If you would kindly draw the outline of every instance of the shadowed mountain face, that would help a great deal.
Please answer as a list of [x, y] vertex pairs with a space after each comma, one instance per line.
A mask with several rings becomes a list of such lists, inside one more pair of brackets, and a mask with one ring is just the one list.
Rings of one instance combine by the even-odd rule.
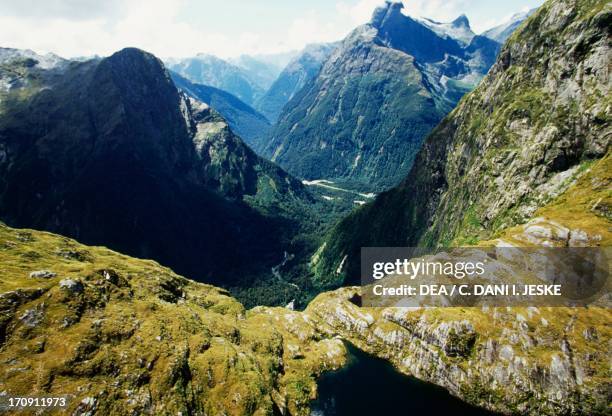
[[371, 22], [354, 30], [328, 58], [315, 79], [307, 84], [285, 107], [263, 153], [297, 176], [306, 179], [329, 179], [350, 184], [360, 189], [379, 191], [397, 184], [407, 173], [424, 138], [456, 104], [463, 94], [473, 88], [493, 63], [500, 44], [489, 39], [471, 34], [467, 42], [465, 35], [472, 33], [465, 17], [447, 25], [455, 30], [444, 31], [442, 25], [415, 20], [401, 13], [402, 3], [387, 2], [386, 6], [378, 8], [374, 13]]
[[[317, 265], [320, 276], [335, 276], [337, 282], [345, 278], [354, 279], [359, 275], [359, 247], [386, 246], [441, 246], [471, 244], [490, 238], [505, 228], [528, 221], [538, 209], [558, 197], [589, 167], [591, 162], [606, 155], [610, 147], [610, 24], [612, 13], [609, 2], [560, 0], [547, 2], [512, 36], [484, 81], [440, 124], [426, 140], [409, 175], [399, 186], [380, 195], [377, 199], [346, 218], [335, 227], [324, 245]], [[589, 214], [578, 226], [585, 230], [598, 216], [610, 219], [609, 199], [598, 197], [587, 207]], [[562, 213], [564, 220], [582, 218], [575, 208], [571, 214]], [[599, 180], [592, 188], [609, 187], [609, 180]]]
[[222, 115], [227, 121], [234, 132], [253, 148], [256, 149], [260, 147], [262, 140], [267, 134], [271, 127], [269, 122], [264, 116], [242, 101], [228, 92], [210, 86], [194, 83], [176, 73], [171, 71], [170, 73], [175, 85], [187, 95], [212, 107]]
[[301, 227], [294, 208], [308, 205], [311, 198], [299, 182], [274, 165], [258, 157], [230, 131], [226, 121], [205, 105], [188, 99], [177, 90], [161, 62], [153, 56], [136, 49], [125, 49], [105, 59], [79, 63], [64, 61], [51, 67], [41, 65], [35, 57], [6, 58], [0, 61], [0, 78], [3, 82], [0, 92], [0, 219], [13, 226], [38, 228], [77, 238], [90, 244], [104, 245], [136, 256], [155, 259], [196, 279], [228, 284], [234, 279], [252, 276], [278, 262], [292, 237]]

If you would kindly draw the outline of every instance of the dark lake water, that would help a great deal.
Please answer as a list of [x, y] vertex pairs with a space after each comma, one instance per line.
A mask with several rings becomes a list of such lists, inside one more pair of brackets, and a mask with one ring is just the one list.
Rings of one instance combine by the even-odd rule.
[[347, 343], [350, 355], [349, 364], [341, 370], [324, 374], [319, 382], [319, 397], [312, 406], [312, 416], [397, 416], [420, 415], [432, 416], [442, 415], [465, 416], [494, 416], [495, 414], [469, 405], [449, 394], [445, 389], [399, 373], [390, 363], [367, 354]]

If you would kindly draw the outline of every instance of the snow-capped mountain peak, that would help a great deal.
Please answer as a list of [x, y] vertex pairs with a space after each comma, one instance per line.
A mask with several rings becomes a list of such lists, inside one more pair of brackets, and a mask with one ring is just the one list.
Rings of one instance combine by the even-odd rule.
[[422, 17], [415, 19], [426, 26], [442, 37], [446, 37], [454, 39], [466, 45], [470, 43], [476, 34], [471, 30], [468, 18], [463, 14], [451, 22], [445, 23]]

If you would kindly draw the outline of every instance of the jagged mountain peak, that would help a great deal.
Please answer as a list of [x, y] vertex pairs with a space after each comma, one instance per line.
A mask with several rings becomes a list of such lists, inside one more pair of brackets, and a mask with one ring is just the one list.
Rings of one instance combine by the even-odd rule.
[[395, 18], [402, 15], [401, 10], [405, 7], [401, 1], [391, 1], [387, 0], [384, 4], [376, 8], [373, 13], [370, 24], [375, 27], [379, 28], [384, 26], [387, 21]]
[[457, 41], [463, 45], [468, 45], [476, 35], [472, 30], [470, 26], [469, 20], [465, 14], [463, 14], [451, 22], [439, 22], [432, 19], [422, 17], [417, 19], [418, 22], [424, 25], [441, 37], [445, 38], [449, 38]]
[[461, 14], [461, 15], [450, 23], [454, 27], [463, 27], [470, 28], [470, 23], [468, 18], [465, 14]]
[[[495, 41], [476, 38], [465, 15], [453, 22], [442, 23], [406, 16], [402, 2], [388, 2], [375, 10], [371, 22], [358, 27], [343, 40], [323, 65], [315, 80], [291, 99], [279, 117], [263, 153], [297, 176], [309, 180], [322, 178], [349, 182], [363, 191], [379, 191], [394, 185], [407, 173], [421, 140], [457, 102], [463, 94], [472, 88], [484, 75], [495, 60], [499, 47]], [[385, 113], [377, 115], [382, 107]], [[390, 152], [391, 147], [398, 151]]]
[[[284, 234], [285, 212], [298, 208], [285, 216], [299, 227], [297, 209], [310, 209], [310, 198], [302, 185], [276, 166], [258, 157], [230, 129], [227, 122], [216, 113], [179, 92], [161, 61], [153, 55], [135, 48], [126, 48], [106, 58], [80, 62], [69, 62], [62, 71], [43, 71], [35, 66], [18, 67], [25, 81], [12, 82], [10, 65], [0, 65], [0, 85], [7, 78], [11, 87], [0, 90], [2, 105], [0, 117], [0, 218], [7, 223], [55, 231], [99, 245], [106, 245], [141, 257], [154, 258], [201, 279], [223, 279], [226, 259], [228, 267], [257, 245], [262, 251], [254, 256], [253, 276], [275, 264], [285, 242], [275, 236], [261, 244], [261, 233], [272, 228]], [[106, 224], [103, 231], [97, 226], [99, 222]]]

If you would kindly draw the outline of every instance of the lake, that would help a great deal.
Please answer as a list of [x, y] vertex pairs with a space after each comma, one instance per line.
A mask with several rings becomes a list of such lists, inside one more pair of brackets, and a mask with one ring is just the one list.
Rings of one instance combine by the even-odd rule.
[[487, 416], [493, 416], [497, 414], [473, 407], [451, 395], [447, 390], [400, 373], [388, 362], [365, 353], [350, 344], [346, 344], [349, 351], [349, 361], [347, 366], [340, 370], [326, 373], [318, 380], [319, 396], [312, 406], [311, 416], [332, 416], [393, 415], [397, 416], [420, 415]]

